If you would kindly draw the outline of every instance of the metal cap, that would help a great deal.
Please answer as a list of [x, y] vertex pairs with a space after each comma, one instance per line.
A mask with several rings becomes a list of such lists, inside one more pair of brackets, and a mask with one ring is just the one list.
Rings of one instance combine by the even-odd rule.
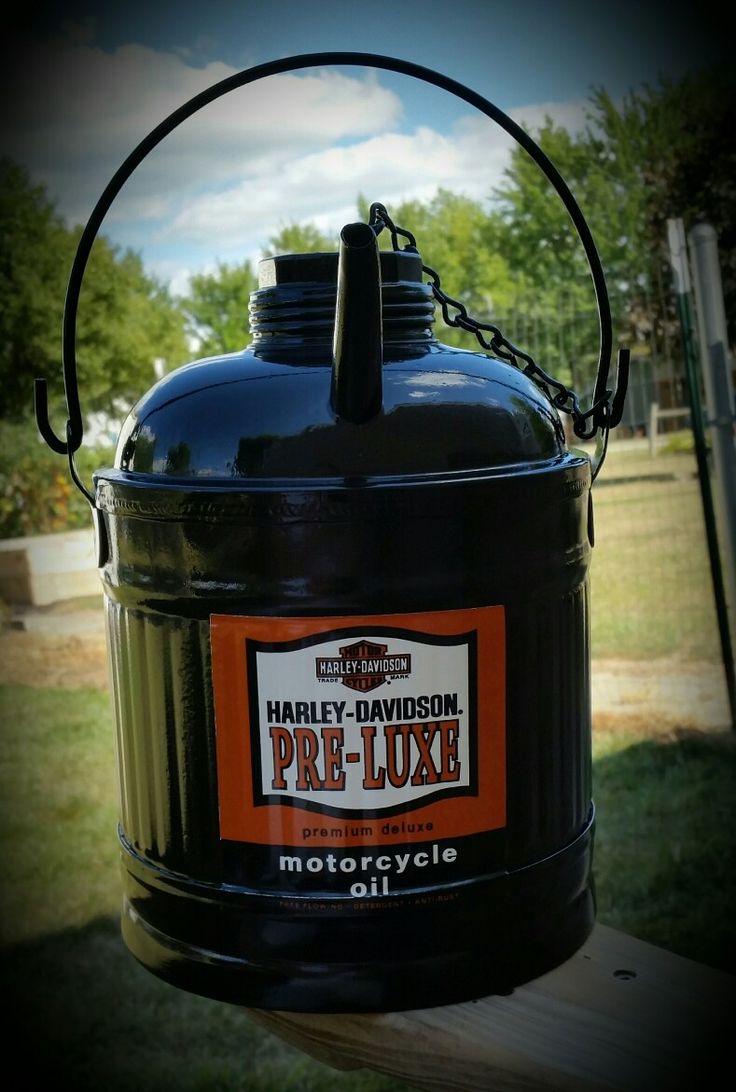
[[[286, 284], [311, 282], [337, 284], [338, 253], [318, 253], [279, 255], [262, 259], [258, 264], [259, 287], [263, 288]], [[398, 251], [380, 251], [381, 283], [402, 282], [422, 282], [422, 257], [417, 253]]]

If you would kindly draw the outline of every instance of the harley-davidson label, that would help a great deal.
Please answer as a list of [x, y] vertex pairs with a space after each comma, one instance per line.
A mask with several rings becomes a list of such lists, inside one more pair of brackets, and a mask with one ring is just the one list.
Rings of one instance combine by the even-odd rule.
[[505, 638], [502, 606], [416, 614], [295, 618], [211, 616], [211, 635], [221, 836], [225, 841], [250, 843], [253, 853], [269, 848], [285, 892], [332, 888], [334, 879], [355, 873], [349, 886], [352, 895], [379, 896], [426, 876], [425, 868], [449, 878], [460, 878], [461, 840], [505, 826]]

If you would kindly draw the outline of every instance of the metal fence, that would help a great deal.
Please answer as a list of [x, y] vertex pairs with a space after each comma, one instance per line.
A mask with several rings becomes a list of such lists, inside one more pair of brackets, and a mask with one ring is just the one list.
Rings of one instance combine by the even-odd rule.
[[686, 432], [673, 432], [653, 456], [647, 439], [618, 439], [611, 442], [608, 460], [594, 488], [597, 541], [593, 572], [593, 652], [597, 657], [630, 659], [665, 658], [691, 665], [700, 661], [717, 662], [720, 656], [718, 634], [695, 459]]
[[[646, 300], [638, 317], [637, 333], [632, 349], [630, 381], [621, 422], [611, 439], [607, 463], [594, 488], [598, 540], [592, 570], [592, 636], [594, 657], [600, 660], [645, 664], [652, 677], [708, 676], [722, 703], [724, 724], [730, 719], [719, 628], [693, 430], [695, 419], [690, 404], [687, 366], [677, 322], [658, 323]], [[557, 307], [544, 306], [531, 295], [506, 316], [498, 316], [500, 326], [550, 371], [575, 387], [583, 404], [591, 404], [592, 388], [590, 377], [593, 364], [591, 331], [595, 332], [595, 311], [566, 306], [564, 297]], [[662, 282], [657, 293], [670, 299], [669, 314], [674, 312], [672, 289]], [[724, 557], [721, 545], [721, 568], [735, 565], [736, 558]], [[711, 454], [708, 470], [711, 480], [717, 470]]]

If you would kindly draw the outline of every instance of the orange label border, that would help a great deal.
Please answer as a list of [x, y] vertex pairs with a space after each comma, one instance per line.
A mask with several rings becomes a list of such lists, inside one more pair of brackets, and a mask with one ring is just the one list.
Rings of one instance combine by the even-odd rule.
[[[455, 610], [402, 614], [302, 617], [211, 615], [210, 626], [220, 824], [220, 833], [223, 840], [268, 845], [323, 848], [399, 843], [456, 838], [502, 828], [506, 822], [505, 614], [502, 605]], [[246, 656], [246, 639], [272, 643], [287, 643], [341, 629], [363, 627], [368, 635], [373, 628], [393, 628], [413, 631], [419, 640], [424, 636], [453, 636], [476, 632], [477, 795], [464, 795], [431, 801], [426, 805], [413, 805], [406, 813], [380, 818], [343, 819], [288, 803], [255, 804], [253, 791], [249, 683]], [[306, 841], [303, 831], [308, 827], [312, 832]], [[360, 833], [351, 833], [350, 828], [360, 828]]]

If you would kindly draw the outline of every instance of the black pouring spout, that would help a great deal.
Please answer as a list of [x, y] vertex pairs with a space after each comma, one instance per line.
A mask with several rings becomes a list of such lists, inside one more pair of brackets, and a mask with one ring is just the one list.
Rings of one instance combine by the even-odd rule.
[[338, 417], [357, 424], [367, 421], [380, 411], [382, 404], [382, 311], [380, 264], [376, 233], [367, 223], [358, 222], [345, 225], [340, 235], [333, 359], [331, 406]]

